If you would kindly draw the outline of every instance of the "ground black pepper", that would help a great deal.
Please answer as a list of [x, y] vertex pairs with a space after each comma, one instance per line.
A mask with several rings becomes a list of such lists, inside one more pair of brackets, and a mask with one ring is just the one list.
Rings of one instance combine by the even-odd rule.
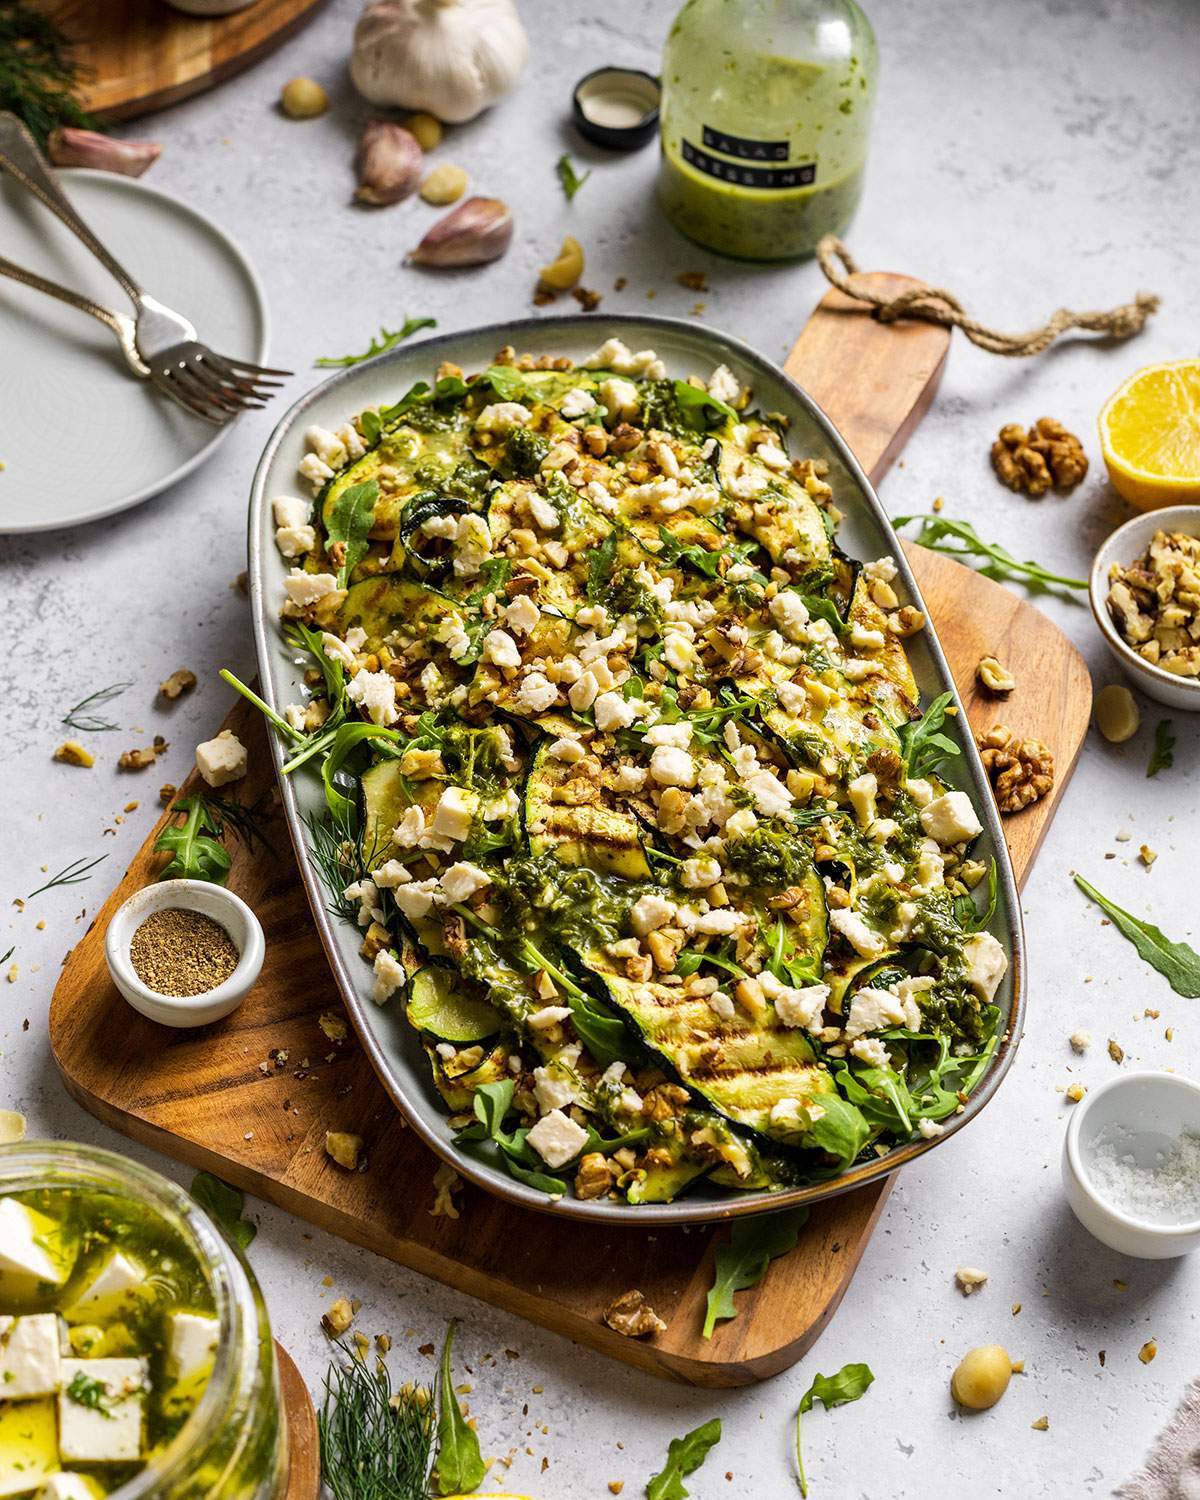
[[190, 997], [212, 990], [230, 977], [241, 956], [225, 928], [208, 916], [190, 909], [166, 907], [154, 912], [136, 929], [130, 945], [130, 957], [133, 967], [144, 984], [157, 993], [177, 997]]

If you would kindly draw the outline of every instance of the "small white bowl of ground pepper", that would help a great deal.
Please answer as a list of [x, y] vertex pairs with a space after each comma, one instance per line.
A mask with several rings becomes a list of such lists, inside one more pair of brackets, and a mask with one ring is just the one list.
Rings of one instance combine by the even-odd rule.
[[175, 880], [144, 888], [129, 898], [116, 912], [106, 932], [106, 958], [112, 980], [126, 1000], [147, 1018], [174, 1028], [207, 1025], [230, 1014], [240, 1004], [260, 974], [266, 945], [260, 921], [244, 901], [224, 887], [203, 881]]

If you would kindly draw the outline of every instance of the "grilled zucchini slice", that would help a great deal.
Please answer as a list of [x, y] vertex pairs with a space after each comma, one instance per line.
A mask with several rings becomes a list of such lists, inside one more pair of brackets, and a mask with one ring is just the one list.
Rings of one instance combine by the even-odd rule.
[[553, 853], [562, 863], [630, 880], [647, 880], [653, 877], [635, 816], [605, 804], [601, 783], [569, 778], [570, 766], [550, 755], [551, 740], [545, 739], [536, 748], [522, 796], [526, 837], [531, 854]]

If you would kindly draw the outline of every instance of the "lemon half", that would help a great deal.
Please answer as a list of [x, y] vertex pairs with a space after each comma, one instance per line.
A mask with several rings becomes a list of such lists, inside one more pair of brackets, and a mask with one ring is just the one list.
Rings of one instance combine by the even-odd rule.
[[1139, 509], [1147, 510], [1200, 500], [1200, 359], [1188, 359], [1148, 366], [1136, 372], [1109, 398], [1098, 418], [1103, 456], [1111, 482], [1121, 496]]

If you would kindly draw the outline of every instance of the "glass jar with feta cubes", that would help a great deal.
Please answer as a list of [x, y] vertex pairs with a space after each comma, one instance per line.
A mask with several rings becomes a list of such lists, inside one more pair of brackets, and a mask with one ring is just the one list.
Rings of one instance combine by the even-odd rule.
[[181, 1189], [156, 1174], [115, 1154], [72, 1143], [36, 1143], [0, 1148], [0, 1500], [88, 1500], [111, 1495], [130, 1500], [272, 1500], [283, 1493], [287, 1468], [273, 1348], [262, 1298], [245, 1263]]

